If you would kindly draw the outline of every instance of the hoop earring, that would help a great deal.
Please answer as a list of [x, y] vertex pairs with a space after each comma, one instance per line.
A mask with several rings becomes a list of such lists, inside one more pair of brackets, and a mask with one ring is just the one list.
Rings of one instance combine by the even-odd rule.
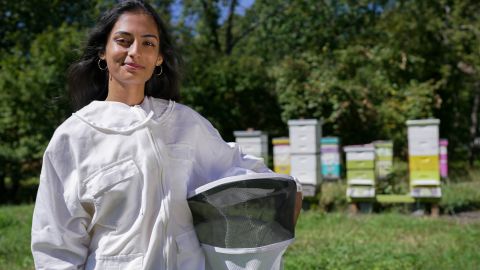
[[103, 67], [102, 69], [101, 64], [102, 59], [99, 59], [97, 63], [98, 66], [101, 71], [104, 71], [108, 69], [108, 67], [106, 63], [105, 67]]
[[160, 69], [160, 72], [155, 74], [157, 76], [161, 76], [163, 73], [163, 69], [162, 65], [159, 65]]

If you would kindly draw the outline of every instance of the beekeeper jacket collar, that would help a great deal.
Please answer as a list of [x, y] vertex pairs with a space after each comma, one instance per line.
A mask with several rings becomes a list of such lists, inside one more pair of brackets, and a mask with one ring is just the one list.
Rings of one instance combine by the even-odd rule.
[[[149, 97], [145, 97], [142, 103], [138, 105], [130, 106], [122, 102], [110, 101], [94, 101], [88, 106], [76, 113], [73, 114], [86, 123], [104, 132], [119, 133], [128, 133], [144, 126], [150, 119], [167, 118], [169, 113], [172, 111], [175, 103], [174, 101], [161, 100], [158, 99], [154, 101]], [[158, 103], [154, 106], [153, 102]], [[102, 113], [98, 113], [100, 109]]]

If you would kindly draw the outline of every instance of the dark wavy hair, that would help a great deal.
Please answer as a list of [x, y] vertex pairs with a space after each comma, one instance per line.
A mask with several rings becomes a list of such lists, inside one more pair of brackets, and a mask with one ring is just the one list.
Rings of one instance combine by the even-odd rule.
[[[98, 64], [100, 54], [105, 52], [105, 50], [109, 35], [114, 25], [122, 14], [128, 12], [143, 12], [151, 16], [156, 23], [160, 37], [160, 52], [163, 56], [163, 61], [162, 65], [163, 75], [159, 76], [152, 76], [145, 84], [145, 95], [160, 98], [178, 101], [180, 97], [179, 91], [180, 85], [180, 74], [179, 70], [181, 59], [177, 53], [166, 27], [164, 23], [154, 9], [147, 3], [143, 1], [133, 0], [127, 0], [119, 3], [100, 17], [95, 26], [90, 32], [81, 58], [69, 67], [67, 76], [69, 93], [74, 110], [78, 110], [87, 105], [94, 100], [105, 100], [108, 93], [108, 71], [103, 71], [99, 69]], [[154, 73], [159, 73], [156, 67]]]

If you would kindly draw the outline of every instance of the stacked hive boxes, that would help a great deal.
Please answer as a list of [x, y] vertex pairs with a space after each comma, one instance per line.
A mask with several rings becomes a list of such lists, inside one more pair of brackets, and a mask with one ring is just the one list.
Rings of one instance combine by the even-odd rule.
[[446, 139], [440, 139], [440, 150], [439, 148], [440, 154], [440, 176], [443, 178], [447, 178], [448, 176], [448, 153], [447, 149], [448, 145], [448, 140]]
[[411, 196], [417, 198], [437, 198], [441, 197], [439, 166], [439, 128], [438, 128], [440, 121], [437, 119], [423, 119], [419, 120], [407, 120], [408, 132], [408, 142], [409, 164], [410, 184]]
[[373, 145], [369, 144], [367, 145], [361, 145], [345, 146], [344, 150], [346, 154], [347, 182], [347, 197], [352, 198], [374, 198], [375, 196], [375, 157], [375, 150]]
[[322, 170], [322, 179], [329, 180], [338, 180], [340, 177], [340, 169], [341, 171], [340, 163], [339, 142], [339, 138], [335, 137], [325, 137], [321, 139], [321, 162], [322, 162], [321, 166]]
[[260, 131], [256, 130], [249, 130], [245, 131], [234, 131], [234, 135], [236, 138], [236, 142], [241, 148], [243, 153], [262, 158], [267, 165], [268, 161], [268, 139], [266, 134]]
[[374, 141], [375, 153], [375, 165], [376, 179], [381, 180], [387, 178], [392, 171], [393, 159], [393, 141]]
[[320, 149], [321, 127], [320, 121], [313, 119], [303, 119], [299, 120], [288, 120], [289, 129], [291, 168], [291, 175], [298, 178], [303, 187], [303, 194], [306, 196], [314, 196], [317, 188], [321, 181], [320, 162]]
[[289, 139], [284, 137], [280, 138], [276, 138], [272, 139], [273, 149], [273, 154], [274, 170], [276, 173], [289, 175], [290, 173], [290, 150]]

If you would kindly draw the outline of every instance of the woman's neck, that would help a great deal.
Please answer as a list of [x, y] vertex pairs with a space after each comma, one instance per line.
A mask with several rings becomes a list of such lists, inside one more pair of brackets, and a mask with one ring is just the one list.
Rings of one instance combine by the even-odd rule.
[[118, 84], [110, 80], [108, 88], [108, 94], [106, 100], [111, 101], [121, 102], [131, 106], [141, 104], [144, 98], [144, 85], [122, 85]]

